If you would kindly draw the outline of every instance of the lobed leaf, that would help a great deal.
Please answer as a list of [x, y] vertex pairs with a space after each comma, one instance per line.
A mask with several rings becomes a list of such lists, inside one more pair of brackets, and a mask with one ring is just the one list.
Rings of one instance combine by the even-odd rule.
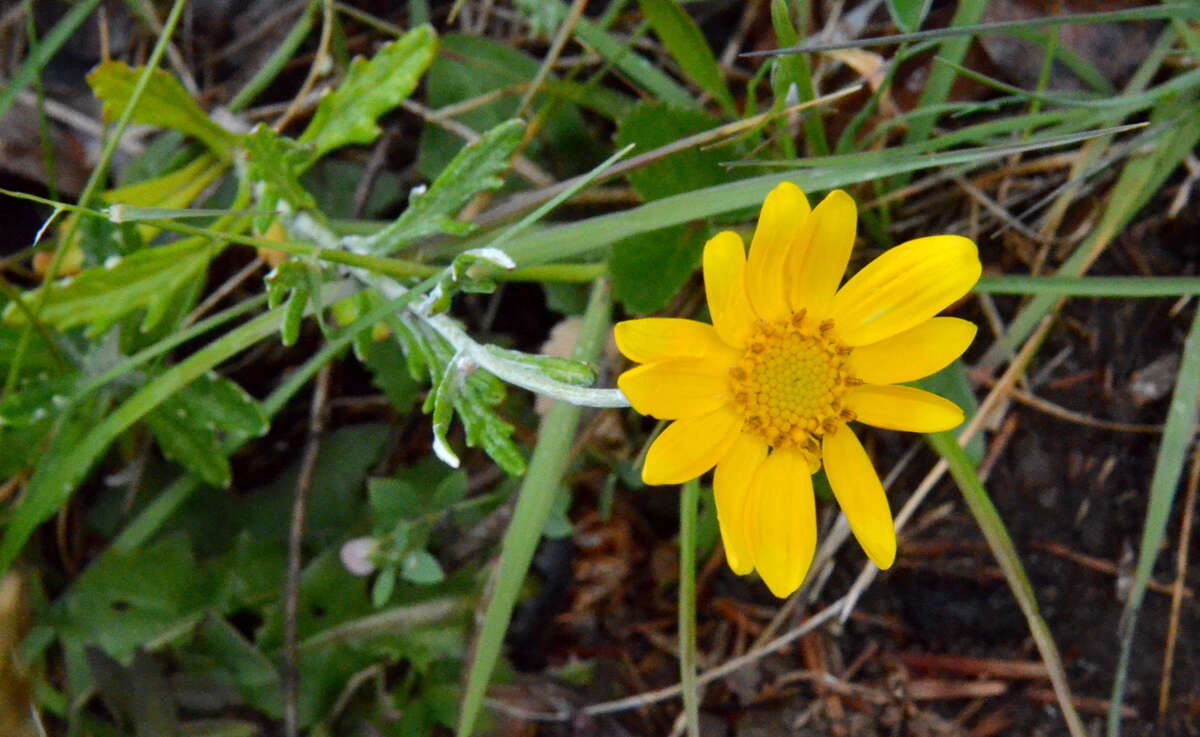
[[170, 397], [146, 415], [145, 420], [165, 457], [178, 463], [208, 484], [220, 487], [228, 486], [233, 474], [228, 460], [222, 452], [221, 444], [215, 432], [195, 425], [183, 404], [175, 397]]
[[[260, 122], [242, 141], [245, 165], [244, 176], [259, 185], [256, 192], [260, 210], [292, 212], [313, 209], [317, 206], [314, 197], [300, 184], [299, 177], [307, 152], [290, 139], [278, 136], [268, 127]], [[260, 232], [265, 231], [273, 217], [269, 215], [256, 216], [255, 225]]]
[[431, 26], [423, 25], [413, 29], [400, 38], [383, 46], [369, 61], [357, 56], [353, 61], [344, 82], [321, 99], [315, 114], [298, 141], [303, 144], [312, 144], [317, 158], [344, 145], [370, 143], [381, 133], [377, 119], [407, 99], [434, 58], [437, 46], [437, 35]]
[[[88, 326], [86, 336], [94, 337], [106, 331], [118, 320], [139, 310], [146, 310], [140, 329], [147, 332], [158, 325], [180, 293], [192, 287], [196, 280], [203, 279], [209, 262], [218, 250], [207, 238], [190, 238], [164, 246], [142, 250], [109, 265], [87, 269], [73, 278], [28, 293], [23, 297], [30, 306], [39, 304], [41, 289], [49, 289], [40, 313], [41, 319], [61, 331], [84, 325]], [[26, 313], [10, 304], [2, 315], [9, 324], [23, 325], [26, 321]]]
[[437, 233], [463, 235], [473, 229], [470, 224], [452, 218], [478, 192], [498, 189], [504, 184], [499, 175], [509, 167], [509, 159], [523, 138], [524, 124], [518, 120], [509, 120], [485, 133], [475, 142], [462, 148], [425, 192], [414, 191], [407, 209], [396, 221], [374, 235], [362, 237], [346, 237], [346, 244], [353, 250], [362, 250], [380, 254], [392, 253], [419, 238]]
[[[178, 82], [167, 72], [157, 69], [152, 72], [146, 88], [132, 116], [133, 122], [179, 131], [202, 142], [222, 161], [230, 161], [236, 136], [213, 122]], [[87, 76], [88, 83], [103, 105], [102, 111], [106, 121], [118, 118], [127, 106], [142, 70], [130, 67], [122, 61], [109, 61], [101, 64]]]

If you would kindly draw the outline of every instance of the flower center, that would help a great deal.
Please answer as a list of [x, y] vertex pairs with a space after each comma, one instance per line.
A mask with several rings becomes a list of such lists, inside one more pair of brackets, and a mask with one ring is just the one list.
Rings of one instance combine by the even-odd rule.
[[836, 339], [832, 319], [813, 326], [800, 311], [787, 320], [759, 323], [750, 337], [742, 358], [729, 372], [735, 404], [745, 417], [747, 429], [761, 436], [774, 449], [798, 449], [813, 457], [820, 457], [820, 437], [835, 430], [839, 424], [855, 419], [853, 413], [842, 406], [842, 399], [848, 387], [863, 383], [846, 372], [844, 361], [851, 350]]

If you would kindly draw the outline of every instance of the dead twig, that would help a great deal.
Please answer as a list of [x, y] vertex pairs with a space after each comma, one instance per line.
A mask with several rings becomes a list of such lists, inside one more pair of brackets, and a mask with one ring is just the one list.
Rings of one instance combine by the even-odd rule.
[[[1035, 541], [1031, 544], [1036, 548], [1071, 561], [1088, 568], [1112, 576], [1118, 576], [1119, 572], [1117, 564], [1107, 560], [1071, 550], [1058, 543], [1041, 541]], [[1148, 590], [1163, 594], [1172, 594], [1172, 587], [1152, 579], [1147, 584]], [[1181, 596], [1185, 598], [1193, 598], [1193, 592], [1185, 586], [1182, 590]]]
[[284, 607], [284, 634], [285, 734], [289, 737], [298, 737], [298, 715], [297, 710], [299, 687], [297, 632], [301, 562], [301, 552], [308, 498], [315, 471], [320, 439], [324, 429], [331, 365], [326, 363], [317, 374], [310, 411], [309, 430], [296, 488], [289, 529], [287, 571]]
[[1188, 478], [1187, 495], [1183, 508], [1183, 517], [1178, 545], [1176, 578], [1172, 586], [1172, 596], [1158, 705], [1160, 717], [1165, 716], [1169, 700], [1171, 676], [1173, 668], [1173, 662], [1178, 633], [1180, 611], [1185, 589], [1184, 580], [1187, 569], [1193, 515], [1197, 492], [1197, 488], [1200, 484], [1200, 444], [1193, 448], [1192, 461]]

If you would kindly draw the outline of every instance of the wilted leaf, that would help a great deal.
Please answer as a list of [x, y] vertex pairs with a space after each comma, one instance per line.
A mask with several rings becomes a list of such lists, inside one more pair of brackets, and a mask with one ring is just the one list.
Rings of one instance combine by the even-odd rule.
[[[223, 161], [229, 161], [236, 137], [210, 120], [182, 86], [169, 73], [157, 68], [152, 74], [132, 116], [133, 122], [179, 131], [202, 142]], [[127, 106], [142, 70], [133, 68], [121, 61], [109, 61], [101, 64], [86, 77], [94, 93], [103, 102], [103, 114], [108, 121], [119, 117]]]

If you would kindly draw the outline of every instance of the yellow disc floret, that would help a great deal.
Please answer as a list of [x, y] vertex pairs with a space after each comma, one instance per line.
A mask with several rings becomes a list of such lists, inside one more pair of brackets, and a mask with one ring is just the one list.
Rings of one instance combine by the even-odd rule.
[[820, 437], [835, 430], [839, 424], [854, 419], [853, 413], [842, 407], [842, 399], [848, 387], [863, 383], [846, 372], [844, 361], [851, 350], [837, 340], [832, 319], [813, 326], [801, 311], [788, 320], [758, 323], [748, 340], [742, 359], [729, 371], [734, 401], [745, 417], [747, 429], [759, 435], [774, 449], [795, 449], [820, 457]]

